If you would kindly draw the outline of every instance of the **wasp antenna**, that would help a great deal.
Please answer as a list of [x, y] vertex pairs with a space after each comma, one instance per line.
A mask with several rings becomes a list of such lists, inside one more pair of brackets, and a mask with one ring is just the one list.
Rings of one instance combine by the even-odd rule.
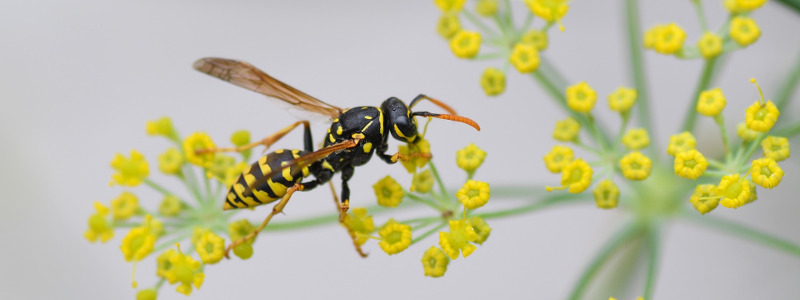
[[411, 114], [414, 116], [431, 117], [448, 120], [460, 122], [469, 125], [479, 131], [480, 131], [480, 126], [474, 121], [468, 118], [462, 116], [447, 114], [439, 114], [427, 112], [415, 112]]
[[424, 100], [428, 100], [446, 111], [450, 114], [454, 115], [458, 115], [457, 114], [453, 108], [443, 102], [440, 101], [423, 94], [419, 94], [416, 98], [412, 100], [409, 106], [409, 109], [413, 108], [419, 101]]

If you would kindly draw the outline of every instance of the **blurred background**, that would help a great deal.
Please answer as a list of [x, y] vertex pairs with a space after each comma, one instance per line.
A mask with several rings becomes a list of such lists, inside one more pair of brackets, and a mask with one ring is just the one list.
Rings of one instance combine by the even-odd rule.
[[[465, 177], [455, 164], [455, 151], [473, 142], [489, 153], [476, 178], [494, 185], [522, 184], [540, 186], [557, 183], [560, 177], [547, 173], [541, 159], [554, 143], [550, 137], [555, 121], [566, 116], [529, 77], [508, 71], [506, 93], [488, 99], [478, 83], [486, 66], [502, 67], [502, 61], [473, 62], [456, 59], [435, 29], [440, 12], [431, 1], [115, 1], [81, 0], [77, 1], [3, 1], [0, 6], [0, 188], [3, 192], [0, 222], [0, 299], [132, 299], [130, 264], [125, 262], [118, 247], [122, 232], [106, 244], [91, 244], [82, 237], [94, 200], [107, 203], [124, 189], [108, 186], [112, 172], [108, 164], [115, 153], [138, 149], [149, 159], [153, 179], [180, 190], [180, 183], [157, 172], [156, 156], [169, 146], [166, 139], [147, 137], [144, 122], [168, 115], [182, 136], [202, 129], [223, 145], [234, 130], [249, 129], [254, 139], [269, 135], [296, 119], [259, 95], [195, 72], [190, 66], [198, 57], [217, 56], [244, 60], [322, 100], [338, 106], [377, 105], [391, 95], [408, 101], [421, 92], [444, 101], [482, 125], [481, 133], [452, 122], [432, 121], [428, 132], [438, 168], [451, 188], [459, 187]], [[438, 241], [434, 236], [391, 258], [372, 242], [366, 248], [371, 257], [362, 260], [354, 252], [345, 231], [335, 225], [299, 231], [266, 233], [255, 243], [255, 256], [246, 262], [236, 259], [207, 267], [205, 283], [191, 299], [303, 298], [332, 299], [357, 298], [565, 299], [583, 268], [626, 213], [619, 210], [603, 211], [588, 205], [564, 207], [490, 222], [493, 235], [470, 258], [452, 261], [445, 278], [424, 278], [419, 257]], [[800, 258], [690, 224], [676, 223], [667, 230], [655, 295], [659, 299], [786, 299], [800, 295]], [[598, 91], [597, 113], [608, 128], [619, 128], [618, 118], [607, 110], [605, 96], [621, 85], [633, 85], [628, 74], [621, 1], [573, 1], [564, 20], [566, 32], [550, 31], [550, 46], [544, 54], [571, 82], [586, 81]], [[763, 33], [757, 44], [732, 54], [715, 85], [723, 89], [729, 101], [725, 116], [730, 128], [744, 119], [744, 109], [758, 97], [748, 78], [756, 76], [770, 99], [800, 50], [800, 16], [773, 2], [753, 14]], [[650, 136], [663, 146], [677, 129], [699, 74], [701, 60], [687, 61], [645, 52], [656, 132]], [[800, 243], [797, 157], [780, 164], [787, 173], [780, 188], [759, 193], [760, 200], [738, 210], [720, 208], [712, 213]], [[641, 1], [641, 24], [645, 27], [674, 21], [687, 30], [687, 44], [701, 37], [698, 23], [690, 1]], [[377, 159], [357, 170], [351, 183], [353, 207], [374, 203], [372, 186], [376, 179], [390, 174], [407, 187], [411, 177], [399, 166], [388, 166]], [[278, 221], [334, 211], [327, 188], [298, 194]], [[718, 28], [726, 16], [721, 1], [703, 1], [712, 28]], [[153, 258], [139, 264], [137, 278], [143, 288], [155, 283]], [[698, 140], [717, 141], [719, 135], [708, 118], [700, 118]], [[162, 197], [146, 188], [133, 188], [143, 206], [154, 208]], [[294, 132], [274, 147], [299, 147], [301, 134]], [[632, 298], [643, 291], [638, 283], [629, 295], [592, 295], [590, 299]], [[163, 286], [158, 299], [185, 299], [170, 286]], [[242, 214], [258, 221], [268, 211], [264, 208]], [[781, 116], [798, 115], [798, 99]], [[314, 133], [318, 139], [326, 126], [317, 123]], [[522, 3], [515, 3], [519, 16], [527, 9]]]

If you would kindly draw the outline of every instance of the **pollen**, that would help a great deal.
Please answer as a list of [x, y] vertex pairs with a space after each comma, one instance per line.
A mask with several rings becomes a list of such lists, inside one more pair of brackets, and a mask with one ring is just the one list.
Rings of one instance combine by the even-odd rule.
[[696, 148], [696, 140], [693, 135], [689, 132], [683, 132], [672, 136], [671, 135], [669, 145], [668, 143], [667, 153], [674, 156], [678, 153]]
[[751, 175], [754, 183], [768, 189], [771, 189], [776, 186], [781, 182], [784, 172], [772, 158], [761, 158], [753, 161], [750, 170]]
[[504, 73], [500, 70], [495, 68], [489, 67], [483, 73], [480, 80], [480, 84], [484, 91], [486, 95], [491, 96], [501, 95], [504, 91], [506, 86], [506, 82]]
[[715, 209], [719, 205], [720, 197], [715, 194], [716, 185], [710, 184], [703, 184], [697, 186], [689, 200], [695, 209], [702, 214], [705, 214]]
[[593, 171], [589, 165], [583, 160], [579, 158], [573, 161], [562, 170], [561, 175], [561, 187], [552, 187], [546, 186], [547, 191], [551, 191], [557, 189], [568, 189], [568, 192], [573, 193], [579, 193], [587, 189], [591, 183], [591, 179], [593, 175]]
[[730, 23], [730, 29], [729, 33], [731, 38], [738, 44], [743, 47], [745, 47], [755, 42], [759, 39], [761, 32], [758, 26], [755, 21], [751, 18], [747, 17], [734, 17]]
[[142, 183], [145, 177], [149, 176], [149, 167], [143, 155], [139, 152], [135, 150], [130, 150], [130, 158], [125, 158], [122, 154], [118, 153], [115, 155], [111, 162], [111, 167], [117, 172], [112, 175], [112, 179], [111, 186], [115, 183], [119, 185], [133, 187]]
[[629, 111], [635, 103], [637, 99], [637, 91], [633, 89], [624, 87], [619, 87], [612, 93], [608, 97], [609, 108], [613, 111], [616, 111], [621, 113], [625, 113]]
[[569, 118], [556, 122], [556, 126], [553, 133], [553, 138], [558, 141], [567, 142], [575, 141], [578, 139], [578, 135], [580, 131], [580, 123], [570, 116]]
[[708, 164], [704, 156], [698, 151], [694, 149], [681, 152], [676, 154], [674, 162], [674, 168], [675, 174], [685, 178], [695, 180], [706, 171]]
[[718, 35], [712, 32], [705, 32], [698, 42], [697, 46], [701, 54], [704, 58], [709, 59], [716, 57], [722, 53], [723, 49], [723, 39]]
[[487, 203], [490, 197], [490, 188], [488, 183], [474, 180], [468, 180], [456, 194], [456, 196], [460, 203], [467, 209], [475, 209], [484, 205]]
[[378, 204], [385, 207], [396, 207], [401, 203], [404, 193], [402, 186], [396, 181], [391, 177], [387, 175], [372, 186], [374, 190], [377, 200]]
[[510, 62], [519, 72], [524, 74], [533, 72], [537, 70], [540, 63], [540, 59], [539, 54], [535, 46], [527, 43], [517, 43], [514, 47], [509, 58]]
[[467, 146], [457, 151], [456, 156], [456, 162], [459, 168], [471, 173], [478, 169], [483, 163], [487, 154], [487, 153], [473, 143], [472, 143]]
[[434, 277], [434, 278], [443, 276], [445, 273], [450, 260], [444, 252], [440, 249], [432, 245], [423, 255], [421, 260], [424, 270], [424, 276]]
[[465, 59], [472, 58], [477, 55], [480, 49], [482, 39], [481, 38], [481, 34], [477, 32], [465, 30], [460, 30], [450, 41], [450, 46], [451, 50], [456, 57]]
[[768, 136], [762, 141], [761, 145], [764, 153], [764, 157], [772, 159], [777, 162], [778, 161], [782, 161], [790, 157], [790, 146], [789, 142], [787, 138], [783, 137]]
[[569, 108], [577, 112], [582, 112], [587, 113], [592, 110], [594, 106], [597, 99], [596, 92], [585, 82], [581, 82], [571, 86], [566, 89], [566, 94], [567, 104]]
[[725, 97], [720, 88], [716, 88], [714, 89], [708, 90], [701, 92], [698, 99], [696, 108], [697, 112], [706, 116], [713, 117], [719, 115], [726, 106], [726, 101]]
[[603, 209], [611, 209], [617, 207], [619, 200], [620, 191], [614, 182], [608, 179], [605, 179], [598, 184], [594, 189], [593, 194], [595, 201], [597, 207]]
[[637, 181], [646, 179], [650, 174], [652, 170], [652, 161], [646, 156], [640, 152], [634, 151], [624, 156], [620, 161], [620, 166], [624, 177], [628, 179]]
[[388, 219], [390, 220], [380, 229], [379, 234], [381, 238], [379, 245], [383, 251], [390, 255], [396, 254], [402, 252], [410, 246], [412, 238], [411, 227], [405, 224], [399, 223], [392, 219]]
[[574, 160], [574, 153], [572, 149], [568, 147], [556, 145], [551, 150], [544, 158], [545, 165], [548, 170], [552, 173], [560, 173], [568, 165]]
[[624, 135], [622, 139], [622, 143], [626, 146], [625, 147], [631, 150], [639, 150], [645, 148], [649, 145], [650, 141], [649, 136], [646, 130], [642, 128], [638, 128], [636, 129], [629, 129]]

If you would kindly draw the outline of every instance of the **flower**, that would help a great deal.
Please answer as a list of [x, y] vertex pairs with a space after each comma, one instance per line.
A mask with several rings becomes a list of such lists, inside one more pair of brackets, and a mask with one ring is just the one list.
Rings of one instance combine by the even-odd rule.
[[425, 276], [434, 277], [439, 277], [443, 276], [447, 269], [449, 263], [449, 259], [445, 253], [441, 250], [432, 245], [423, 255], [421, 261], [423, 265], [424, 271]]
[[469, 243], [476, 241], [478, 237], [472, 226], [468, 225], [465, 220], [450, 220], [449, 225], [450, 233], [439, 232], [439, 243], [444, 252], [452, 259], [457, 259], [460, 252], [465, 258], [469, 256], [477, 247]]
[[468, 172], [474, 172], [477, 168], [481, 166], [485, 159], [487, 153], [473, 143], [457, 151], [456, 156], [456, 162], [458, 167]]
[[529, 73], [533, 72], [537, 70], [540, 63], [540, 58], [535, 46], [531, 44], [525, 43], [517, 43], [514, 47], [509, 58], [511, 64], [521, 73]]
[[201, 263], [193, 259], [191, 256], [183, 254], [178, 245], [178, 253], [170, 256], [169, 260], [171, 267], [165, 274], [164, 278], [171, 284], [179, 283], [176, 289], [177, 291], [186, 295], [190, 295], [192, 291], [192, 286], [199, 289], [203, 283], [205, 275], [201, 269]]
[[567, 106], [571, 109], [578, 112], [582, 112], [586, 113], [592, 110], [597, 98], [596, 93], [586, 82], [581, 82], [571, 86], [566, 89]]
[[680, 152], [676, 154], [674, 162], [674, 168], [675, 174], [685, 178], [695, 180], [704, 173], [707, 168], [708, 164], [704, 156], [698, 151], [692, 148], [691, 150]]
[[764, 152], [764, 157], [772, 159], [775, 161], [782, 161], [790, 157], [790, 146], [789, 142], [787, 138], [783, 137], [768, 136], [762, 141], [761, 145]]
[[587, 189], [591, 182], [593, 171], [589, 165], [583, 160], [579, 158], [573, 161], [562, 170], [561, 182], [562, 186], [560, 187], [552, 187], [546, 186], [547, 191], [551, 191], [557, 189], [568, 189], [568, 192], [573, 193], [579, 193]]
[[702, 214], [705, 214], [711, 211], [717, 207], [720, 199], [715, 193], [716, 186], [712, 184], [704, 184], [696, 186], [695, 190], [690, 199], [690, 202], [696, 210]]
[[163, 253], [156, 258], [157, 266], [156, 273], [158, 277], [166, 278], [166, 274], [169, 272], [172, 267], [172, 263], [170, 261], [171, 257], [179, 253], [172, 249], [168, 249]]
[[146, 131], [148, 135], [153, 136], [164, 136], [170, 138], [177, 137], [177, 134], [169, 117], [163, 117], [159, 119], [154, 121], [148, 121], [146, 124]]
[[485, 17], [489, 17], [494, 16], [497, 12], [498, 8], [498, 4], [499, 4], [497, 0], [479, 0], [477, 4], [475, 9], [478, 14]]
[[712, 32], [705, 32], [698, 42], [697, 46], [700, 52], [704, 58], [708, 59], [716, 57], [723, 52], [723, 42], [722, 37]]
[[620, 161], [620, 166], [622, 170], [623, 175], [628, 179], [633, 180], [643, 180], [647, 178], [650, 174], [652, 169], [652, 161], [646, 156], [639, 152], [635, 151], [624, 156]]
[[111, 201], [111, 206], [113, 215], [115, 220], [124, 220], [129, 218], [135, 214], [139, 208], [138, 200], [137, 196], [127, 191], [123, 191], [118, 197]]
[[750, 202], [751, 192], [754, 191], [745, 179], [738, 174], [731, 174], [723, 177], [714, 192], [716, 194], [721, 197], [720, 202], [723, 206], [730, 208], [738, 208], [745, 204]]
[[461, 29], [461, 25], [457, 14], [451, 13], [445, 13], [438, 20], [436, 29], [438, 34], [444, 38], [449, 40], [457, 34]]
[[179, 150], [175, 148], [171, 147], [165, 151], [165, 152], [158, 156], [158, 163], [159, 169], [162, 173], [173, 175], [177, 174], [181, 172], [181, 167], [183, 164], [183, 157]]
[[420, 193], [424, 193], [423, 194], [428, 192], [432, 189], [434, 181], [434, 177], [432, 171], [427, 169], [414, 175], [412, 179], [412, 184], [409, 191]]
[[574, 154], [572, 149], [568, 147], [556, 145], [551, 150], [544, 158], [544, 161], [547, 169], [552, 173], [558, 173], [562, 171], [564, 167], [568, 165], [572, 162], [574, 158]]
[[159, 213], [163, 215], [172, 217], [177, 216], [180, 212], [182, 208], [181, 202], [179, 198], [173, 195], [169, 195], [164, 197], [159, 206]]
[[387, 175], [373, 185], [378, 204], [382, 206], [389, 207], [395, 207], [400, 204], [402, 200], [404, 192], [402, 186], [398, 183], [391, 177]]
[[462, 10], [466, 0], [433, 0], [437, 7], [438, 7], [444, 12], [458, 12]]
[[488, 202], [490, 195], [489, 183], [472, 180], [468, 180], [456, 194], [456, 196], [460, 203], [468, 209], [474, 209], [483, 206]]
[[559, 121], [557, 121], [555, 129], [553, 133], [553, 138], [559, 141], [566, 142], [576, 141], [580, 130], [580, 123], [571, 117], [567, 117], [569, 118]]
[[152, 218], [148, 214], [143, 225], [132, 229], [128, 233], [122, 240], [120, 248], [126, 261], [138, 261], [144, 258], [152, 252], [157, 237], [150, 225]]
[[720, 88], [714, 88], [716, 89], [702, 91], [697, 102], [696, 111], [706, 116], [713, 117], [719, 115], [722, 111], [726, 105], [726, 101], [725, 97]]
[[761, 158], [753, 161], [750, 170], [751, 175], [754, 183], [766, 188], [771, 189], [780, 183], [784, 174], [783, 170], [778, 165], [775, 160], [768, 158]]
[[549, 22], [557, 22], [559, 26], [560, 31], [564, 31], [564, 28], [560, 20], [567, 12], [569, 8], [568, 4], [569, 0], [524, 0], [531, 12]]
[[215, 148], [215, 145], [209, 136], [203, 132], [196, 132], [187, 137], [183, 142], [183, 150], [188, 162], [201, 167], [208, 167], [214, 160], [215, 156], [215, 152], [210, 152], [199, 154], [195, 151]]
[[656, 52], [667, 55], [675, 54], [682, 49], [686, 36], [686, 34], [681, 27], [674, 23], [668, 23], [670, 24], [656, 26], [650, 29], [645, 37], [646, 47], [648, 42], [652, 43], [651, 46]]
[[670, 136], [670, 141], [667, 149], [667, 153], [674, 156], [678, 153], [692, 149], [695, 149], [696, 145], [696, 140], [693, 135], [689, 132], [682, 132], [682, 133]]
[[89, 216], [88, 221], [88, 228], [84, 235], [87, 240], [91, 242], [95, 242], [99, 239], [103, 243], [111, 239], [114, 235], [114, 230], [107, 218], [110, 211], [109, 208], [97, 201], [94, 202], [95, 213]]
[[777, 120], [780, 114], [777, 108], [772, 101], [768, 101], [765, 103], [757, 101], [746, 109], [745, 121], [748, 128], [755, 131], [762, 132], [766, 132], [770, 130]]
[[157, 291], [153, 289], [145, 289], [138, 291], [136, 296], [136, 300], [156, 300], [157, 298]]
[[477, 236], [476, 240], [474, 242], [480, 245], [487, 240], [492, 230], [489, 226], [481, 217], [477, 216], [473, 216], [466, 220], [467, 224], [472, 227]]
[[374, 225], [372, 217], [368, 213], [366, 208], [353, 208], [347, 215], [344, 222], [355, 232], [357, 237], [356, 241], [358, 245], [362, 245], [366, 243], [369, 239], [369, 234], [374, 231]]
[[609, 108], [614, 111], [625, 113], [629, 111], [631, 107], [635, 104], [637, 97], [637, 91], [633, 89], [624, 87], [620, 87], [608, 96]]
[[390, 255], [396, 254], [402, 252], [410, 246], [412, 238], [411, 231], [411, 226], [397, 222], [393, 219], [389, 219], [389, 221], [383, 226], [379, 232], [381, 239], [379, 245], [383, 251]]
[[231, 135], [230, 140], [233, 145], [238, 147], [246, 145], [250, 143], [251, 136], [249, 131], [245, 130], [238, 130]]
[[500, 70], [495, 68], [489, 67], [483, 73], [480, 80], [480, 83], [484, 91], [487, 95], [492, 96], [498, 95], [503, 93], [505, 89], [506, 82], [504, 73]]
[[544, 31], [535, 29], [531, 29], [523, 35], [522, 35], [520, 39], [520, 43], [529, 44], [534, 46], [537, 51], [543, 51], [547, 48], [548, 44], [548, 34]]
[[410, 158], [403, 160], [400, 161], [409, 173], [414, 173], [417, 168], [421, 168], [430, 161], [431, 157], [430, 145], [427, 139], [421, 139], [415, 143], [409, 143], [405, 145], [398, 145], [398, 152]]
[[745, 122], [742, 122], [737, 125], [737, 136], [738, 136], [745, 142], [750, 142], [756, 139], [757, 137], [759, 132], [752, 130], [748, 128]]
[[111, 167], [118, 172], [113, 174], [112, 175], [112, 181], [110, 185], [116, 184], [133, 187], [139, 185], [149, 174], [149, 167], [143, 155], [139, 152], [135, 150], [130, 150], [130, 159], [126, 159], [122, 154], [118, 153], [115, 155], [111, 162]]
[[465, 30], [459, 30], [455, 35], [450, 41], [450, 47], [455, 56], [459, 58], [471, 58], [477, 55], [480, 49], [481, 41], [481, 34], [477, 32]]
[[743, 47], [745, 47], [757, 41], [761, 34], [759, 27], [753, 19], [748, 17], [734, 17], [730, 23], [730, 29], [729, 33], [731, 38], [738, 44]]
[[603, 209], [609, 209], [617, 207], [619, 200], [619, 190], [617, 186], [609, 179], [605, 179], [598, 184], [594, 189], [593, 194], [597, 207]]
[[648, 146], [650, 141], [648, 134], [646, 130], [642, 128], [638, 128], [636, 129], [629, 129], [624, 135], [622, 139], [622, 143], [630, 150], [639, 150], [644, 148]]
[[220, 261], [224, 255], [225, 249], [225, 240], [211, 231], [205, 231], [195, 243], [195, 245], [198, 255], [203, 263], [208, 264], [214, 264]]
[[236, 166], [236, 159], [233, 157], [225, 155], [215, 155], [215, 156], [212, 162], [206, 166], [206, 176], [209, 178], [213, 178], [225, 183], [227, 178], [228, 170]]
[[[240, 219], [229, 224], [228, 229], [228, 234], [232, 241], [236, 241], [241, 239], [245, 237], [251, 233], [255, 231], [255, 226], [250, 223], [247, 219]], [[253, 253], [252, 244], [254, 241], [254, 239], [250, 239], [232, 248], [235, 255], [244, 260], [249, 259]]]
[[755, 10], [763, 5], [768, 0], [724, 0], [724, 5], [729, 11], [733, 13], [737, 13]]

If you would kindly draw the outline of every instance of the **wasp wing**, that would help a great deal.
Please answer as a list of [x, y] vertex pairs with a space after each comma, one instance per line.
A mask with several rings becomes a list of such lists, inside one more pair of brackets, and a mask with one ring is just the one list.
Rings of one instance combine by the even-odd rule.
[[194, 69], [236, 85], [282, 101], [296, 107], [332, 118], [337, 117], [344, 111], [340, 108], [326, 103], [290, 86], [274, 78], [257, 68], [245, 62], [222, 58], [201, 58], [193, 64]]

